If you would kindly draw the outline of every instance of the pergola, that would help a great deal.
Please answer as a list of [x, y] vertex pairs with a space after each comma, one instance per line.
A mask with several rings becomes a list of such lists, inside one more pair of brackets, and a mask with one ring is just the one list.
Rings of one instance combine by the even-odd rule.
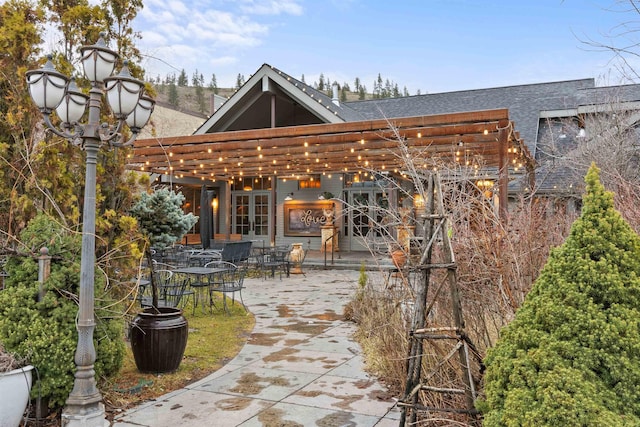
[[363, 169], [370, 171], [402, 171], [406, 166], [406, 156], [423, 161], [423, 166], [458, 165], [497, 171], [500, 206], [506, 207], [509, 170], [532, 170], [534, 162], [509, 117], [507, 108], [492, 110], [376, 120], [222, 132], [175, 137], [140, 139], [135, 142], [133, 154], [128, 163], [131, 169], [183, 178], [190, 177], [202, 180], [229, 180], [239, 177], [273, 176], [283, 178], [306, 176], [310, 174], [356, 172]]

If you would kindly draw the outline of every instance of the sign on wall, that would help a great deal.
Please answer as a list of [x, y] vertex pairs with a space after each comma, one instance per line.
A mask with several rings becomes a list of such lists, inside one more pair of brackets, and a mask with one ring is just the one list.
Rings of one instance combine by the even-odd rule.
[[321, 236], [321, 228], [326, 222], [326, 217], [324, 213], [324, 209], [332, 209], [334, 204], [323, 202], [312, 202], [308, 203], [284, 204], [284, 235], [289, 236]]

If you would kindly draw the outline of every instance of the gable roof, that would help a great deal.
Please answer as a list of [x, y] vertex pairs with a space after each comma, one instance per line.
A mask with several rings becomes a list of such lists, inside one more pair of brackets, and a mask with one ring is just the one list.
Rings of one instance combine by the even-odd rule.
[[267, 64], [263, 64], [236, 93], [229, 98], [194, 134], [201, 134], [218, 132], [328, 123], [340, 123], [364, 120], [363, 116], [336, 100], [283, 72]]

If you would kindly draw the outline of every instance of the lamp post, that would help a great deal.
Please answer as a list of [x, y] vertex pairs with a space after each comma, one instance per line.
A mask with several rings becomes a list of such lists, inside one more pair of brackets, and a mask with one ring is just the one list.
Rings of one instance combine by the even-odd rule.
[[[107, 48], [102, 33], [95, 45], [81, 47], [82, 61], [85, 75], [92, 84], [88, 97], [79, 90], [73, 80], [55, 70], [50, 57], [43, 68], [26, 72], [31, 97], [40, 110], [48, 128], [56, 134], [80, 146], [86, 151], [86, 175], [84, 195], [79, 302], [79, 310], [77, 322], [78, 340], [75, 355], [76, 369], [73, 388], [67, 400], [62, 415], [63, 426], [103, 427], [107, 424], [102, 397], [96, 386], [94, 366], [96, 352], [93, 342], [93, 335], [95, 327], [94, 308], [95, 221], [96, 213], [96, 173], [97, 155], [102, 144], [107, 143], [115, 147], [130, 145], [148, 121], [153, 110], [154, 100], [142, 94], [144, 83], [131, 77], [126, 62], [118, 76], [112, 76], [118, 54]], [[107, 98], [111, 111], [118, 120], [117, 125], [109, 125], [100, 121], [103, 94]], [[54, 109], [61, 121], [60, 130], [51, 122], [51, 115]], [[125, 142], [122, 132], [125, 122], [133, 135]], [[85, 122], [81, 122], [88, 104], [88, 112]]]

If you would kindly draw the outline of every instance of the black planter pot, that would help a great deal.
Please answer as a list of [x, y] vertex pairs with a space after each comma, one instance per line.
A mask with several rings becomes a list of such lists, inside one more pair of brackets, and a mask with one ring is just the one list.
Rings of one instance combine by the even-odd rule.
[[188, 323], [180, 309], [168, 307], [162, 307], [157, 310], [149, 307], [135, 317], [131, 325], [130, 336], [131, 346], [137, 368], [141, 373], [167, 373], [177, 370], [181, 362], [187, 344], [188, 328]]

